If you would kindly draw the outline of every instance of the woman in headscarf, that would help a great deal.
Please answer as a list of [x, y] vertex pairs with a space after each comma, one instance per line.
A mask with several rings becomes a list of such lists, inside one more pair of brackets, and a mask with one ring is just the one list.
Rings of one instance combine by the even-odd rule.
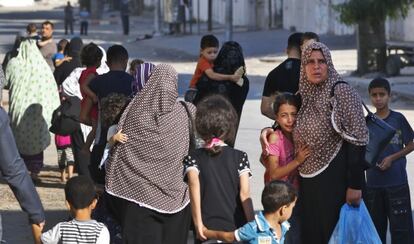
[[[197, 85], [198, 93], [193, 103], [196, 104], [209, 94], [213, 93], [216, 94], [221, 94], [229, 99], [229, 100], [235, 109], [238, 117], [236, 132], [235, 137], [236, 137], [243, 106], [249, 90], [249, 80], [243, 71], [242, 81], [236, 83], [232, 81], [217, 81], [209, 79], [206, 75], [203, 75]], [[245, 68], [245, 63], [242, 49], [239, 43], [232, 41], [228, 41], [223, 44], [214, 62], [214, 71], [221, 74], [233, 74], [242, 67]], [[229, 146], [234, 146], [235, 138], [233, 140], [226, 142]]]
[[9, 86], [10, 102], [9, 113], [11, 126], [19, 152], [24, 160], [28, 169], [31, 173], [33, 180], [38, 181], [38, 174], [43, 166], [43, 152], [50, 144], [50, 136], [49, 129], [53, 111], [59, 106], [59, 101], [58, 90], [52, 73], [49, 67], [43, 58], [34, 40], [24, 40], [20, 45], [18, 55], [10, 60], [6, 69], [6, 86]]
[[[311, 154], [298, 169], [300, 174], [300, 193], [299, 198], [302, 208], [302, 239], [307, 243], [327, 243], [338, 220], [341, 206], [345, 203], [358, 205], [361, 198], [361, 189], [364, 184], [364, 170], [363, 165], [365, 149], [368, 139], [368, 131], [365, 122], [361, 99], [355, 90], [350, 85], [342, 83], [335, 85], [341, 78], [334, 67], [329, 49], [323, 43], [315, 42], [307, 45], [302, 54], [299, 90], [302, 100], [302, 105], [297, 115], [296, 126], [294, 130], [294, 138], [295, 146], [306, 145], [310, 147]], [[334, 89], [334, 97], [330, 94]]]
[[55, 79], [58, 85], [60, 86], [63, 82], [70, 74], [75, 68], [82, 67], [81, 58], [80, 60], [80, 55], [83, 45], [82, 39], [78, 37], [73, 37], [70, 41], [66, 46], [65, 50], [64, 51], [65, 56], [71, 57], [71, 59], [72, 60], [63, 62], [60, 66], [56, 67], [55, 71], [54, 72]]
[[[156, 66], [142, 91], [137, 94], [125, 110], [118, 125], [118, 129], [128, 136], [127, 142], [115, 145], [106, 166], [106, 191], [115, 198], [111, 200], [118, 203], [117, 211], [120, 215], [119, 219], [123, 230], [123, 242], [128, 243], [152, 243], [156, 244], [167, 243], [186, 244], [190, 221], [189, 195], [187, 186], [182, 179], [183, 166], [182, 160], [188, 154], [189, 146], [189, 117], [184, 106], [177, 100], [178, 96], [177, 85], [177, 73], [170, 65], [162, 64]], [[187, 102], [188, 107], [194, 117], [195, 107]]]
[[19, 33], [16, 36], [14, 44], [12, 50], [11, 50], [8, 52], [6, 54], [3, 60], [2, 67], [4, 72], [5, 72], [9, 61], [13, 58], [17, 56], [19, 47], [24, 35], [25, 34]]
[[154, 64], [146, 62], [139, 64], [137, 64], [135, 69], [133, 73], [130, 74], [133, 75], [134, 79], [132, 86], [133, 93], [134, 95], [141, 91], [145, 85], [149, 78], [151, 73], [155, 66]]

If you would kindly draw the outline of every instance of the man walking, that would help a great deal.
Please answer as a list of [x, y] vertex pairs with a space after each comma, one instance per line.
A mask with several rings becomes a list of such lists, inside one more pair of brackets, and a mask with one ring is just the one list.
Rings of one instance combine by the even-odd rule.
[[121, 19], [123, 27], [123, 31], [124, 35], [129, 35], [129, 0], [122, 0], [121, 3], [120, 7], [120, 11]]
[[38, 46], [42, 55], [45, 59], [52, 71], [54, 71], [54, 66], [53, 61], [52, 59], [53, 55], [57, 53], [57, 46], [53, 39], [53, 35], [54, 25], [53, 23], [47, 20], [48, 21], [43, 22], [42, 25], [41, 35], [42, 34], [41, 42], [38, 42]]
[[67, 5], [64, 10], [64, 17], [65, 35], [69, 34], [68, 33], [68, 28], [70, 28], [70, 31], [72, 35], [74, 34], [73, 25], [74, 19], [73, 12], [73, 8], [71, 5], [70, 0], [69, 2], [68, 0]]

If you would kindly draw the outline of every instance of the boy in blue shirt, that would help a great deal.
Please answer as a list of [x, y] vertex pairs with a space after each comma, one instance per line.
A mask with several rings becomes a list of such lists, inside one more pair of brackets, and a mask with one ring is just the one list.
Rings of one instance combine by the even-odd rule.
[[266, 185], [262, 193], [262, 203], [264, 210], [260, 212], [256, 215], [254, 220], [233, 232], [216, 231], [205, 228], [203, 230], [204, 236], [209, 239], [221, 240], [225, 242], [243, 241], [250, 244], [258, 244], [262, 243], [271, 244], [283, 244], [285, 240], [285, 236], [290, 226], [287, 220], [291, 217], [292, 211], [295, 205], [297, 197], [297, 193], [293, 186], [286, 182], [277, 180], [275, 180]]
[[389, 82], [383, 78], [376, 78], [370, 82], [368, 89], [371, 101], [376, 110], [376, 115], [396, 129], [396, 133], [390, 142], [381, 154], [377, 163], [377, 167], [367, 170], [366, 174], [367, 180], [367, 187], [364, 199], [378, 233], [383, 243], [386, 243], [387, 222], [389, 221], [390, 225], [390, 230], [392, 243], [414, 243], [414, 236], [410, 197], [410, 192], [407, 178], [406, 165], [407, 161], [405, 156], [414, 150], [414, 132], [403, 114], [389, 109], [390, 95], [391, 91]]

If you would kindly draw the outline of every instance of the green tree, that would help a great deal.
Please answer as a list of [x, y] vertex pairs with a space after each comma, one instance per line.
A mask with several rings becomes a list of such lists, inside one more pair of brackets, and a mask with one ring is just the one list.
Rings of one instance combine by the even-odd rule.
[[409, 10], [414, 4], [414, 0], [348, 0], [345, 3], [334, 5], [334, 9], [339, 12], [340, 21], [347, 25], [356, 25], [357, 31], [358, 60], [357, 71], [361, 75], [371, 71], [385, 72], [386, 56], [385, 22], [387, 18], [395, 19], [401, 17], [405, 18]]

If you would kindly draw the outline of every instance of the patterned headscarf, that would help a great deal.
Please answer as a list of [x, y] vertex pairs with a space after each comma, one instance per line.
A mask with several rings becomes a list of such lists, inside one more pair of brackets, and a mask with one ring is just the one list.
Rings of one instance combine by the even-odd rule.
[[135, 75], [134, 80], [132, 86], [133, 93], [136, 94], [136, 93], [141, 91], [148, 80], [155, 65], [151, 63], [141, 63], [143, 64], [138, 64], [135, 71]]
[[[177, 100], [178, 96], [177, 85], [178, 74], [171, 65], [162, 64], [156, 66], [143, 90], [136, 95], [127, 107], [122, 116], [118, 125], [118, 130], [121, 129], [128, 137], [128, 141], [124, 144], [118, 144], [114, 146], [106, 166], [106, 189], [109, 194], [128, 200], [150, 209], [163, 213], [177, 213], [187, 206], [189, 202], [188, 188], [182, 178], [183, 167], [182, 160], [188, 154], [189, 144], [189, 121], [185, 108]], [[187, 102], [190, 111], [195, 115], [195, 107]]]
[[10, 106], [9, 108], [10, 122], [19, 152], [26, 155], [35, 155], [44, 151], [49, 145], [51, 141], [49, 129], [53, 112], [60, 104], [58, 90], [56, 83], [51, 70], [42, 56], [34, 40], [27, 39], [21, 42], [17, 57], [11, 59], [6, 68], [6, 85], [9, 86], [10, 96]]
[[[354, 88], [347, 84], [338, 84], [335, 89], [334, 97], [331, 98], [331, 90], [335, 83], [342, 80], [333, 65], [329, 49], [323, 44], [318, 42], [314, 42], [306, 46], [302, 54], [299, 88], [299, 92], [302, 98], [302, 105], [297, 115], [296, 126], [294, 130], [294, 140], [296, 145], [308, 145], [311, 149], [311, 156], [300, 166], [299, 171], [303, 177], [312, 177], [322, 172], [336, 156], [340, 149], [344, 140], [359, 146], [366, 145], [368, 140], [368, 131], [365, 122], [362, 106], [361, 99]], [[313, 50], [320, 50], [325, 58], [328, 68], [328, 79], [319, 84], [311, 84], [307, 79], [305, 68]], [[333, 121], [337, 128], [332, 125]]]

